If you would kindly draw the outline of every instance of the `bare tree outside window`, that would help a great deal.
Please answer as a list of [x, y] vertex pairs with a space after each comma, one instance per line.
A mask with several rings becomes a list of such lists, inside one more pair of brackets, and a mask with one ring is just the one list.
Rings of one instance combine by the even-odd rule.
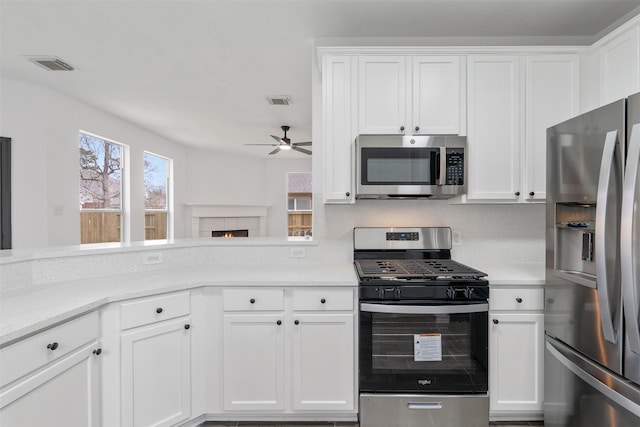
[[122, 159], [123, 145], [81, 132], [79, 136], [80, 188], [81, 230], [81, 243], [117, 242], [122, 240]]
[[169, 215], [169, 184], [171, 159], [144, 152], [144, 159], [145, 208], [145, 240], [168, 239]]

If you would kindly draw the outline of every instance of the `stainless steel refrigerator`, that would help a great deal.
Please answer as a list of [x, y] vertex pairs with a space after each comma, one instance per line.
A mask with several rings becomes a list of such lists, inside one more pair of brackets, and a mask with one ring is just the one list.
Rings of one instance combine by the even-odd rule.
[[566, 121], [547, 130], [546, 272], [545, 299], [545, 382], [544, 427], [640, 427], [640, 338], [639, 325], [640, 287], [640, 179], [638, 171], [640, 156], [640, 94], [636, 94]]

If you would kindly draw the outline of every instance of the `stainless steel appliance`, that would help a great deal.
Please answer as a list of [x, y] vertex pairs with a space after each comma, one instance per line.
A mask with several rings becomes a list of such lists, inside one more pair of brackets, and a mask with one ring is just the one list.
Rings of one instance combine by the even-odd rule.
[[640, 190], [638, 168], [640, 157], [640, 93], [589, 112], [548, 129], [547, 136], [546, 280], [545, 295], [545, 388], [544, 427], [640, 426], [640, 336], [639, 332], [640, 274]]
[[454, 136], [430, 136], [360, 135], [356, 140], [356, 199], [422, 198], [448, 198], [464, 193], [466, 189], [466, 181], [465, 154], [466, 138]]
[[443, 227], [428, 228], [354, 228], [354, 263], [359, 279], [360, 318], [359, 327], [359, 360], [360, 426], [365, 427], [411, 426], [416, 427], [449, 426], [482, 427], [488, 426], [488, 284], [484, 273], [451, 260], [451, 229]]

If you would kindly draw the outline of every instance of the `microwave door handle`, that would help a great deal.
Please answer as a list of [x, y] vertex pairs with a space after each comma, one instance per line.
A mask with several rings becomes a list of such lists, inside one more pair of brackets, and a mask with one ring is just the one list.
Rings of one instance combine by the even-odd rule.
[[624, 301], [625, 315], [629, 317], [627, 322], [630, 350], [640, 355], [640, 328], [639, 309], [640, 277], [636, 276], [638, 269], [638, 259], [640, 255], [637, 251], [640, 245], [638, 234], [640, 230], [635, 230], [634, 226], [638, 225], [638, 218], [634, 219], [634, 215], [640, 215], [639, 211], [634, 212], [640, 190], [638, 186], [640, 178], [639, 172], [640, 152], [640, 124], [635, 124], [632, 129], [628, 149], [623, 187], [620, 242], [621, 252], [621, 278]]
[[439, 167], [437, 185], [443, 185], [445, 184], [446, 172], [446, 147], [440, 147], [439, 160]]
[[[608, 243], [617, 238], [620, 229], [613, 231], [606, 229], [612, 226], [616, 229], [619, 212], [615, 211], [617, 200], [609, 200], [609, 191], [612, 183], [620, 189], [622, 184], [611, 180], [620, 180], [621, 174], [621, 156], [617, 131], [610, 131], [606, 135], [599, 175], [596, 205], [596, 221], [595, 229], [596, 251], [597, 295], [600, 312], [601, 323], [604, 339], [615, 344], [617, 340], [617, 332], [615, 327], [620, 309], [616, 300], [610, 301], [615, 294], [610, 295], [609, 285], [615, 285], [616, 256], [607, 258], [608, 251], [619, 249], [618, 243]], [[610, 303], [614, 305], [613, 311]]]

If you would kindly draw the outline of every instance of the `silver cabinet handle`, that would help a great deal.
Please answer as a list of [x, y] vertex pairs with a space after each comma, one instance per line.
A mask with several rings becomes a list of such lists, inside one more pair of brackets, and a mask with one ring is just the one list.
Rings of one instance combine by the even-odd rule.
[[626, 323], [630, 326], [628, 330], [630, 349], [635, 353], [640, 354], [640, 326], [638, 326], [640, 297], [640, 277], [635, 277], [638, 270], [638, 259], [640, 255], [636, 252], [640, 244], [638, 234], [639, 230], [634, 230], [635, 223], [634, 214], [640, 216], [640, 212], [634, 212], [634, 208], [638, 202], [639, 184], [640, 176], [639, 172], [640, 152], [640, 124], [635, 124], [632, 129], [628, 150], [623, 187], [620, 242], [621, 252], [620, 256], [621, 262], [621, 277], [625, 311], [630, 321]]
[[470, 313], [488, 312], [488, 304], [484, 303], [476, 304], [439, 305], [419, 305], [415, 306], [405, 305], [386, 304], [366, 303], [360, 303], [360, 311], [365, 312], [395, 314], [447, 314]]
[[[616, 207], [620, 205], [618, 200], [610, 200], [610, 188], [613, 184], [618, 190], [622, 188], [621, 178], [622, 174], [622, 160], [618, 136], [618, 131], [610, 131], [606, 135], [598, 183], [598, 191], [596, 203], [596, 252], [597, 294], [601, 316], [601, 324], [604, 338], [611, 343], [617, 343], [617, 332], [614, 325], [618, 323], [618, 318], [620, 311], [616, 295], [610, 295], [609, 284], [613, 284], [616, 272], [616, 256], [607, 258], [606, 254], [620, 249], [616, 242], [619, 231], [619, 214]], [[619, 191], [614, 191], [613, 195], [618, 195]]]

